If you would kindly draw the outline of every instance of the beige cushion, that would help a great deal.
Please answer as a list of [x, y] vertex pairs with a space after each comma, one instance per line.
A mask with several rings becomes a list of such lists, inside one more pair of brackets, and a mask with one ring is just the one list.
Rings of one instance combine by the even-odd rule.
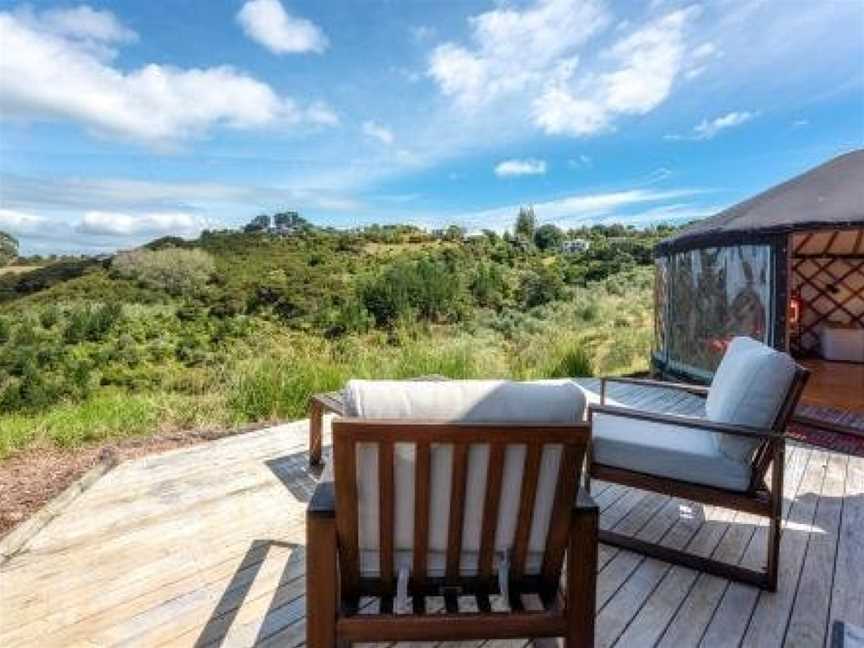
[[739, 491], [745, 491], [749, 485], [751, 472], [749, 463], [732, 460], [721, 451], [719, 440], [716, 435], [709, 431], [683, 425], [652, 422], [595, 412], [592, 421], [592, 460], [600, 464], [646, 473], [652, 475]]
[[[346, 416], [382, 419], [423, 419], [466, 422], [576, 423], [583, 420], [586, 399], [579, 385], [567, 380], [528, 382], [490, 381], [357, 381], [349, 381], [345, 391]], [[361, 570], [366, 574], [377, 570], [379, 503], [377, 444], [359, 444], [357, 462], [359, 539], [361, 554]], [[433, 444], [431, 451], [431, 483], [429, 555], [430, 573], [435, 573], [447, 548], [452, 465], [452, 444]], [[394, 505], [395, 544], [397, 563], [409, 566], [413, 539], [415, 446], [408, 443], [395, 444], [394, 478], [396, 495]], [[488, 445], [472, 445], [469, 451], [463, 536], [463, 573], [474, 572], [479, 547], [489, 450]], [[548, 446], [543, 452], [529, 546], [528, 569], [538, 569], [546, 540], [561, 453], [560, 447]], [[498, 551], [509, 550], [514, 540], [525, 455], [525, 446], [509, 446], [505, 452], [502, 492], [495, 546]]]
[[[706, 402], [706, 417], [711, 421], [743, 425], [765, 429], [770, 428], [787, 396], [795, 373], [796, 365], [788, 355], [747, 337], [736, 337], [731, 342], [714, 376]], [[755, 450], [761, 442], [731, 435], [718, 434], [720, 450], [729, 458], [741, 462], [749, 462]]]

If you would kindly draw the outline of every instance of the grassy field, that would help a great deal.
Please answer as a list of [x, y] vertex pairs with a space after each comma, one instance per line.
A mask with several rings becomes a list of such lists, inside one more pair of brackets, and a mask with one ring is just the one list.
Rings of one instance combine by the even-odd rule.
[[647, 369], [652, 334], [651, 289], [654, 277], [643, 251], [651, 240], [634, 233], [639, 255], [603, 246], [602, 231], [594, 255], [574, 259], [501, 239], [459, 242], [367, 240], [362, 234], [314, 233], [286, 241], [242, 234], [218, 234], [178, 247], [157, 241], [152, 251], [108, 260], [70, 259], [21, 275], [0, 276], [0, 460], [22, 450], [44, 447], [67, 448], [159, 432], [229, 429], [247, 423], [304, 418], [311, 393], [336, 389], [351, 377], [404, 378], [436, 373], [453, 378], [541, 378], [630, 373]]
[[[434, 373], [456, 378], [510, 377], [524, 379], [645, 371], [651, 342], [650, 275], [644, 271], [625, 289], [603, 285], [582, 291], [571, 300], [557, 302], [512, 319], [491, 315], [460, 326], [421, 325], [330, 340], [304, 332], [286, 332], [282, 327], [261, 321], [257, 334], [235, 344], [223, 364], [189, 370], [171, 366], [159, 375], [163, 388], [106, 385], [81, 402], [63, 402], [43, 412], [0, 415], [0, 458], [21, 449], [46, 445], [69, 447], [127, 436], [179, 429], [229, 427], [252, 421], [275, 421], [304, 417], [310, 393], [337, 388], [351, 377], [402, 378]], [[145, 308], [129, 317], [152, 317]]]

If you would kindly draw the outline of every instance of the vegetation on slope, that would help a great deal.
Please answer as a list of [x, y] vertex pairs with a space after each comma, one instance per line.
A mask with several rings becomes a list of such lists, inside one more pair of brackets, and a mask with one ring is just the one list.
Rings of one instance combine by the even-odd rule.
[[289, 236], [273, 235], [257, 225], [244, 232], [205, 233], [197, 240], [162, 239], [111, 259], [63, 259], [23, 274], [0, 277], [0, 457], [39, 444], [70, 446], [122, 436], [196, 427], [219, 427], [304, 416], [310, 393], [337, 388], [351, 377], [407, 377], [433, 373], [455, 377], [500, 377], [533, 378], [637, 371], [646, 368], [650, 341], [650, 247], [662, 232], [597, 227], [568, 234], [591, 240], [589, 251], [578, 255], [559, 255], [547, 228], [536, 243], [525, 234], [501, 237], [491, 232], [469, 238], [450, 230], [432, 235], [407, 225], [348, 232], [321, 230], [294, 219]]

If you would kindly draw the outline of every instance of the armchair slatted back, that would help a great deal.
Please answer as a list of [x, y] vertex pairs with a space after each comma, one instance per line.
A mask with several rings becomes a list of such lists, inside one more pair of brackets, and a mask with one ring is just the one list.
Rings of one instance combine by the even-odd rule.
[[354, 606], [362, 595], [380, 596], [386, 608], [396, 595], [399, 570], [411, 572], [407, 590], [416, 603], [425, 596], [444, 595], [449, 608], [449, 597], [460, 594], [497, 593], [502, 549], [508, 549], [510, 593], [537, 593], [544, 597], [557, 591], [573, 508], [590, 433], [588, 424], [488, 423], [461, 423], [421, 420], [377, 420], [348, 418], [334, 421], [333, 433], [336, 522], [343, 605]]

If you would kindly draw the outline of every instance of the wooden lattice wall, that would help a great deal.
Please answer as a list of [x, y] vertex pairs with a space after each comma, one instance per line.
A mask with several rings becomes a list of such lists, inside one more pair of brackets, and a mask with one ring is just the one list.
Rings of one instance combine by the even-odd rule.
[[864, 328], [864, 228], [801, 233], [793, 236], [791, 248], [791, 286], [793, 293], [799, 296], [801, 307], [799, 323], [792, 331], [790, 342], [792, 351], [804, 355], [819, 352], [819, 334], [822, 326], [829, 322], [854, 325]]

